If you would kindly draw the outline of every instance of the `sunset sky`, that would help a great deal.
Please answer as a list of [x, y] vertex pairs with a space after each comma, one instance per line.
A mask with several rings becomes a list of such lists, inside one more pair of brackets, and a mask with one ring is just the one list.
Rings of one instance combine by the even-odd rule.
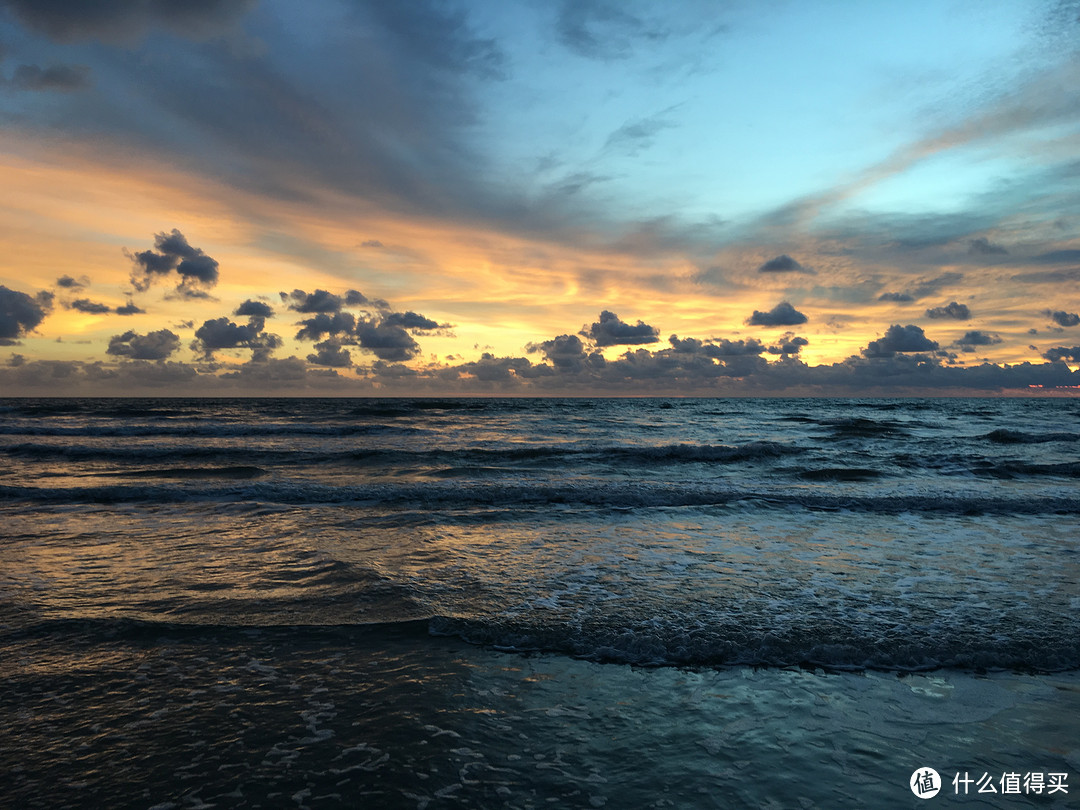
[[162, 0], [0, 0], [0, 395], [269, 394], [854, 394], [1068, 392], [1080, 385], [1080, 3], [1027, 0], [862, 2], [548, 1], [204, 0], [185, 4]]

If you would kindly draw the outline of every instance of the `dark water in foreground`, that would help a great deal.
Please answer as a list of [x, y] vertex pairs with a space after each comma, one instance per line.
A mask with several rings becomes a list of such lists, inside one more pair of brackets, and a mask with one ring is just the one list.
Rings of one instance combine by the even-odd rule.
[[[979, 807], [1077, 806], [1080, 795], [1080, 400], [195, 400], [0, 400], [0, 771], [5, 799], [20, 807], [923, 807], [907, 786], [915, 768], [936, 767], [947, 784], [933, 801]], [[1003, 793], [1010, 772], [1076, 783], [1064, 791]], [[956, 795], [951, 779], [990, 775], [999, 793]]]

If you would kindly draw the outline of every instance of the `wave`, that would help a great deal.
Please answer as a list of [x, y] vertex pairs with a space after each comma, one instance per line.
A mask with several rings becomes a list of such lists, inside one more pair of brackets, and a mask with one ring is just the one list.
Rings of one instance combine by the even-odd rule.
[[369, 505], [412, 511], [449, 508], [518, 511], [554, 506], [622, 509], [746, 505], [769, 509], [785, 508], [889, 514], [914, 513], [944, 514], [1059, 515], [1080, 514], [1080, 501], [1073, 493], [1016, 496], [1010, 497], [989, 491], [985, 494], [907, 494], [864, 495], [794, 489], [750, 490], [722, 485], [642, 482], [496, 483], [434, 480], [428, 483], [374, 483], [339, 486], [309, 482], [210, 483], [192, 475], [184, 485], [124, 484], [78, 487], [45, 487], [0, 485], [0, 502], [53, 503], [219, 503], [342, 504]]
[[738, 445], [676, 444], [651, 446], [599, 445], [528, 445], [522, 446], [412, 449], [364, 447], [326, 452], [321, 450], [307, 451], [303, 448], [150, 444], [139, 444], [127, 447], [110, 444], [61, 444], [22, 442], [0, 446], [0, 453], [23, 458], [50, 459], [133, 461], [174, 458], [225, 458], [235, 456], [313, 462], [346, 462], [419, 464], [490, 463], [536, 460], [570, 460], [602, 463], [610, 460], [650, 465], [658, 463], [730, 463], [772, 459], [806, 452], [806, 447], [764, 440]]
[[1075, 478], [1080, 477], [1080, 462], [1045, 463], [1045, 464], [1010, 461], [994, 462], [986, 461], [975, 464], [970, 471], [977, 476], [1001, 479], [1013, 479], [1045, 476]]
[[196, 438], [265, 437], [293, 437], [314, 436], [343, 437], [393, 434], [398, 435], [424, 435], [432, 432], [426, 429], [399, 425], [363, 424], [244, 423], [206, 424], [199, 421], [167, 424], [103, 425], [89, 425], [74, 427], [30, 425], [0, 425], [0, 435], [47, 437], [189, 437]]
[[824, 481], [863, 481], [875, 479], [881, 476], [880, 471], [864, 468], [822, 468], [805, 470], [799, 473], [799, 477], [807, 480]]
[[1080, 441], [1080, 433], [1060, 432], [1035, 434], [1005, 429], [996, 429], [980, 437], [999, 444], [1037, 444], [1055, 442], [1075, 442]]
[[843, 671], [876, 670], [906, 672], [952, 669], [986, 671], [1060, 672], [1080, 669], [1080, 647], [1074, 627], [1049, 627], [1014, 638], [1000, 634], [973, 633], [969, 627], [951, 631], [921, 628], [860, 628], [837, 622], [794, 627], [745, 626], [735, 623], [718, 626], [698, 620], [678, 623], [650, 621], [602, 623], [568, 626], [516, 620], [512, 621], [471, 620], [437, 617], [429, 622], [432, 634], [458, 637], [467, 642], [508, 651], [559, 653], [599, 662], [648, 667], [674, 666], [689, 667], [747, 666], [782, 668], [799, 667]]
[[90, 476], [103, 477], [162, 478], [171, 479], [228, 478], [240, 479], [260, 477], [266, 474], [266, 470], [256, 466], [242, 466], [238, 465], [223, 467], [191, 467], [129, 470], [121, 472], [117, 471], [91, 473]]
[[861, 417], [846, 417], [816, 420], [819, 425], [829, 429], [833, 438], [845, 439], [854, 438], [900, 437], [908, 435], [905, 425], [890, 421], [879, 421]]
[[770, 668], [819, 668], [830, 671], [860, 671], [915, 672], [948, 669], [979, 672], [998, 671], [1045, 673], [1080, 670], [1080, 648], [1075, 628], [1052, 626], [1015, 636], [973, 632], [967, 627], [952, 629], [913, 627], [876, 628], [826, 622], [796, 626], [740, 623], [732, 620], [713, 623], [701, 617], [684, 617], [683, 621], [629, 620], [596, 620], [580, 624], [553, 623], [540, 616], [470, 618], [421, 614], [409, 607], [381, 612], [375, 608], [368, 619], [319, 621], [320, 611], [303, 611], [289, 618], [259, 612], [201, 615], [165, 620], [138, 617], [48, 618], [27, 615], [18, 625], [0, 623], [0, 639], [47, 638], [52, 645], [62, 636], [152, 643], [164, 637], [173, 640], [209, 638], [220, 643], [230, 638], [253, 639], [351, 642], [372, 635], [408, 637], [422, 644], [425, 638], [456, 638], [465, 643], [511, 653], [564, 655], [600, 663], [644, 667], [717, 668], [739, 666]]

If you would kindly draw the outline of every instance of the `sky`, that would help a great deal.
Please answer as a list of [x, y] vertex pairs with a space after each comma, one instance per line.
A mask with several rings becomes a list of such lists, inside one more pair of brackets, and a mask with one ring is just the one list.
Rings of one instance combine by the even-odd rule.
[[197, 0], [0, 0], [0, 395], [917, 395], [1076, 394], [1080, 385], [1080, 0], [781, 1], [439, 0]]

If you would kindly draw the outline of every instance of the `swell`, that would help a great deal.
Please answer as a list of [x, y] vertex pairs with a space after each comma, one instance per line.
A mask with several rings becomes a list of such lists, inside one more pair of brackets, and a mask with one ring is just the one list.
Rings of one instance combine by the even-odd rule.
[[1075, 442], [1080, 441], [1080, 433], [1064, 432], [1034, 433], [1005, 429], [998, 429], [985, 434], [981, 438], [1000, 444], [1037, 444], [1057, 442]]
[[0, 446], [0, 453], [14, 457], [30, 459], [125, 461], [177, 458], [222, 458], [239, 457], [286, 461], [290, 459], [305, 462], [352, 462], [413, 465], [417, 464], [494, 463], [536, 460], [611, 461], [640, 464], [725, 463], [773, 459], [806, 452], [805, 448], [781, 442], [756, 441], [739, 445], [677, 444], [650, 446], [579, 445], [575, 444], [510, 446], [490, 449], [479, 447], [417, 449], [359, 447], [328, 451], [316, 448], [142, 444], [124, 447], [113, 444], [57, 444], [34, 442], [22, 442]]
[[875, 495], [781, 489], [740, 489], [732, 485], [631, 482], [594, 482], [561, 484], [485, 482], [370, 483], [338, 486], [308, 482], [212, 482], [212, 476], [193, 476], [181, 485], [123, 484], [77, 487], [43, 487], [0, 485], [0, 502], [41, 503], [215, 503], [344, 504], [371, 505], [420, 513], [428, 509], [500, 509], [510, 511], [560, 505], [620, 509], [741, 505], [767, 509], [787, 508], [881, 514], [921, 513], [955, 515], [1080, 515], [1080, 500], [1071, 494], [1028, 495], [1011, 497], [998, 494], [893, 494]]
[[673, 666], [684, 667], [746, 666], [779, 668], [798, 667], [843, 671], [875, 670], [905, 672], [951, 669], [982, 671], [1060, 672], [1080, 669], [1080, 643], [1076, 639], [1075, 628], [1050, 628], [1042, 635], [1028, 634], [1018, 638], [973, 632], [970, 628], [948, 631], [908, 628], [885, 630], [826, 623], [803, 627], [777, 627], [713, 626], [703, 622], [667, 627], [641, 622], [634, 625], [593, 623], [582, 626], [546, 625], [524, 621], [494, 622], [438, 617], [430, 622], [432, 634], [455, 636], [471, 643], [509, 651], [558, 653], [600, 662], [647, 667]]
[[742, 666], [773, 668], [819, 668], [831, 671], [864, 671], [913, 672], [946, 669], [969, 671], [1062, 672], [1080, 670], [1080, 648], [1074, 628], [1048, 627], [1042, 634], [1018, 636], [971, 632], [971, 627], [953, 630], [902, 628], [876, 632], [877, 628], [824, 623], [807, 627], [753, 626], [688, 621], [677, 626], [643, 622], [627, 623], [546, 624], [537, 620], [465, 619], [443, 615], [411, 616], [400, 618], [373, 617], [370, 621], [267, 621], [193, 618], [181, 621], [134, 618], [35, 618], [17, 627], [0, 625], [0, 643], [42, 642], [52, 646], [64, 639], [71, 647], [104, 641], [140, 644], [193, 641], [249, 642], [253, 639], [310, 644], [347, 643], [369, 637], [408, 638], [421, 645], [445, 637], [510, 653], [563, 655], [602, 663], [648, 667], [712, 668]]
[[207, 424], [200, 421], [168, 424], [101, 425], [63, 426], [0, 424], [0, 435], [79, 438], [110, 437], [185, 437], [198, 438], [261, 437], [315, 437], [319, 436], [340, 437], [395, 434], [400, 435], [423, 435], [432, 431], [409, 426], [378, 424], [351, 424], [253, 423]]

